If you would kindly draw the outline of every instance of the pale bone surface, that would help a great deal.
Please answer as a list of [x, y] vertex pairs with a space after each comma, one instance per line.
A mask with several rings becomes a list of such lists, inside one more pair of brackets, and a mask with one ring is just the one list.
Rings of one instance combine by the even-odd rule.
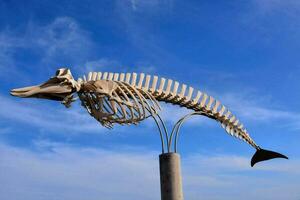
[[[74, 100], [73, 93], [77, 92], [79, 98], [88, 112], [105, 127], [111, 128], [115, 123], [120, 124], [136, 124], [148, 117], [157, 115], [160, 109], [159, 102], [160, 101], [177, 105], [196, 111], [207, 117], [211, 118], [221, 123], [222, 127], [231, 135], [240, 138], [258, 150], [259, 148], [251, 138], [241, 122], [223, 105], [219, 101], [203, 92], [197, 90], [184, 84], [180, 84], [176, 81], [149, 75], [132, 73], [127, 73], [91, 72], [75, 81], [69, 69], [63, 68], [58, 70], [56, 76], [52, 77], [49, 81], [42, 85], [12, 90], [11, 94], [15, 96], [45, 98], [56, 100], [61, 100], [63, 104], [68, 108]], [[46, 84], [51, 85], [51, 89], [41, 87]], [[42, 89], [43, 94], [36, 94]], [[58, 87], [53, 83], [60, 82]]]

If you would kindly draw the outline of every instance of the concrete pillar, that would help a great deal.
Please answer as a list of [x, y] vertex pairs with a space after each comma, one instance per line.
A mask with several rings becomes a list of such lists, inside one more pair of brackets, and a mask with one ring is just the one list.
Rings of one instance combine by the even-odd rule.
[[160, 170], [161, 193], [161, 200], [183, 200], [182, 183], [181, 175], [180, 158], [179, 154], [175, 153], [164, 153], [159, 156]]

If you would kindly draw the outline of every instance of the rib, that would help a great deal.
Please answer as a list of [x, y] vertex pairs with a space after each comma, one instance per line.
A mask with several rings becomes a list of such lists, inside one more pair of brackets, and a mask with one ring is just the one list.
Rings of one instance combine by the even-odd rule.
[[[189, 87], [186, 85], [170, 79], [160, 78], [160, 81], [158, 85], [159, 76], [152, 76], [142, 73], [138, 75], [135, 73], [120, 73], [122, 74], [104, 72], [102, 75], [100, 71], [95, 79], [97, 73], [88, 73], [88, 80], [83, 76], [83, 82], [88, 82], [92, 80], [105, 80], [117, 82], [119, 86], [117, 92], [120, 97], [115, 97], [115, 99], [121, 107], [118, 113], [123, 113], [122, 117], [118, 116], [118, 122], [123, 123], [132, 121], [132, 123], [136, 123], [144, 119], [147, 115], [145, 110], [150, 110], [150, 115], [155, 115], [160, 108], [158, 102], [164, 102], [173, 104], [200, 112], [205, 116], [214, 119], [220, 123], [226, 132], [245, 141], [254, 147], [259, 148], [251, 138], [246, 130], [237, 118], [219, 101], [205, 93], [199, 91], [195, 91], [193, 87]], [[130, 111], [130, 118], [129, 115], [124, 108], [125, 104]], [[180, 87], [180, 92], [177, 91]]]

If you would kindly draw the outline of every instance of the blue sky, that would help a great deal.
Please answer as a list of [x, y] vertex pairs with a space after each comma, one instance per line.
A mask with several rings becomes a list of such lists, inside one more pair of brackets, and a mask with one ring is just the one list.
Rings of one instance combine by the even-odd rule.
[[[139, 125], [125, 127], [115, 126], [113, 130], [106, 130], [88, 115], [77, 101], [69, 110], [59, 103], [43, 100], [14, 98], [9, 95], [9, 89], [40, 83], [52, 76], [59, 67], [68, 66], [76, 78], [91, 71], [126, 72], [143, 72], [158, 75], [185, 83], [210, 94], [229, 107], [241, 120], [254, 140], [262, 147], [286, 154], [291, 160], [276, 160], [260, 163], [252, 169], [249, 163], [254, 151], [249, 145], [227, 135], [218, 123], [202, 118], [196, 118], [185, 124], [181, 133], [179, 148], [182, 159], [184, 194], [186, 199], [230, 200], [239, 199], [280, 199], [299, 200], [300, 166], [299, 134], [300, 128], [299, 85], [300, 69], [299, 59], [300, 41], [300, 3], [296, 0], [213, 1], [133, 0], [111, 1], [27, 1], [4, 1], [0, 1], [0, 139], [0, 199], [8, 200], [30, 199], [34, 200], [67, 199], [79, 200], [90, 199], [141, 199], [150, 200], [159, 198], [158, 156], [160, 152], [159, 136], [152, 121], [148, 120]], [[163, 116], [169, 126], [187, 111], [174, 106], [163, 105]]]

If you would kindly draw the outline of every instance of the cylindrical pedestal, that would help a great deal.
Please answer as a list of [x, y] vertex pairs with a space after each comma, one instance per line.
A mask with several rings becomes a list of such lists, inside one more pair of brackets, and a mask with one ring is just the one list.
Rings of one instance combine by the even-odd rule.
[[179, 154], [175, 153], [164, 153], [159, 156], [160, 167], [160, 171], [161, 193], [161, 200], [183, 200], [182, 183], [181, 175], [180, 158]]

